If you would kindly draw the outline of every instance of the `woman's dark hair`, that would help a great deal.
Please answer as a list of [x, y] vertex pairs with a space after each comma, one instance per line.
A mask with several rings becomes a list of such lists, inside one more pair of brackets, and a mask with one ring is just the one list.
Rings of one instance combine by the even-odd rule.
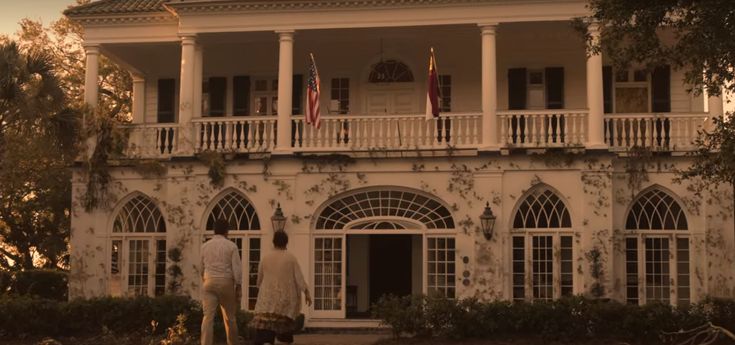
[[215, 222], [214, 227], [214, 232], [215, 234], [224, 235], [228, 233], [229, 227], [229, 223], [226, 219], [222, 218], [218, 218]]
[[281, 249], [285, 249], [288, 243], [288, 235], [284, 232], [286, 231], [276, 231], [273, 236], [273, 245], [277, 248]]

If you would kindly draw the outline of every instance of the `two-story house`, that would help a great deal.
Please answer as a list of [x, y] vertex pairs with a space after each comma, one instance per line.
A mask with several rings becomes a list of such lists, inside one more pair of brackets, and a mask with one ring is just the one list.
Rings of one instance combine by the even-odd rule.
[[[722, 112], [722, 98], [693, 96], [682, 82], [683, 72], [672, 68], [614, 70], [603, 55], [589, 55], [571, 20], [590, 14], [583, 0], [102, 0], [67, 10], [66, 15], [85, 26], [86, 101], [97, 105], [98, 60], [101, 53], [128, 69], [133, 77], [133, 110], [127, 158], [112, 168], [111, 205], [87, 212], [76, 206], [72, 217], [70, 294], [74, 297], [165, 294], [174, 279], [182, 292], [197, 298], [200, 282], [199, 249], [218, 217], [230, 219], [232, 239], [240, 246], [245, 276], [243, 309], [253, 308], [258, 291], [254, 281], [260, 256], [271, 250], [272, 218], [279, 204], [291, 239], [289, 249], [297, 256], [315, 298], [306, 312], [310, 326], [368, 325], [369, 306], [384, 294], [439, 293], [452, 298], [475, 296], [487, 299], [527, 300], [552, 299], [575, 294], [599, 295], [634, 304], [658, 301], [681, 305], [709, 296], [735, 296], [732, 191], [723, 186], [700, 194], [690, 182], [674, 183], [676, 169], [686, 168], [696, 133]], [[310, 54], [314, 55], [321, 81], [321, 125], [318, 129], [304, 121]], [[440, 117], [425, 117], [429, 53], [434, 48], [440, 85]], [[135, 165], [143, 158], [165, 167], [162, 174], [145, 174]], [[74, 173], [74, 200], [84, 194], [84, 168]], [[172, 247], [182, 250], [181, 260], [167, 256]], [[221, 184], [212, 183], [211, 173], [225, 175]], [[167, 272], [173, 264], [182, 269], [183, 276]], [[594, 40], [600, 33], [593, 24], [589, 31]]]

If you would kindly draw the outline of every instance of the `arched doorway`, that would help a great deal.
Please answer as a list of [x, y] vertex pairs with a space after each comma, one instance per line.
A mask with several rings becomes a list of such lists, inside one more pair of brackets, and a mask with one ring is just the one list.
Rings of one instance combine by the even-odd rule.
[[449, 297], [456, 296], [455, 224], [449, 209], [435, 197], [420, 191], [397, 187], [382, 187], [356, 190], [337, 196], [320, 207], [313, 222], [313, 263], [314, 317], [351, 318], [369, 317], [371, 306], [384, 294], [403, 295], [426, 293], [441, 293]]
[[408, 114], [417, 112], [417, 96], [413, 73], [407, 65], [399, 60], [390, 59], [380, 61], [371, 66], [371, 68], [366, 87], [366, 107], [365, 112], [368, 114]]

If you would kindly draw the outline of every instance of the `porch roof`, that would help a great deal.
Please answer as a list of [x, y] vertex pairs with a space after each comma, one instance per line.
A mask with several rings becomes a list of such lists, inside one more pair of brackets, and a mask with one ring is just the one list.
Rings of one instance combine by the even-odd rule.
[[68, 16], [106, 15], [115, 14], [134, 14], [141, 13], [164, 12], [166, 11], [164, 4], [170, 0], [101, 0], [78, 6], [65, 10], [64, 14]]

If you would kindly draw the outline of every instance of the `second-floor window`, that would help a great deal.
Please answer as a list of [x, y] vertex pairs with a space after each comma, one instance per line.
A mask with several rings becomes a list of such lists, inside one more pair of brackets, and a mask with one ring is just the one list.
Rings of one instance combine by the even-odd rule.
[[564, 67], [547, 67], [542, 69], [512, 68], [508, 70], [508, 109], [512, 110], [531, 109], [564, 109]]
[[670, 82], [670, 66], [661, 66], [656, 68], [650, 73], [643, 69], [632, 69], [615, 70], [610, 66], [604, 66], [603, 71], [603, 85], [604, 109], [606, 113], [637, 113], [660, 112], [671, 112]]
[[440, 95], [440, 112], [444, 113], [447, 112], [451, 112], [451, 107], [452, 85], [452, 80], [451, 75], [439, 75]]
[[349, 78], [332, 78], [331, 83], [331, 94], [329, 110], [330, 113], [347, 114], [349, 111]]

